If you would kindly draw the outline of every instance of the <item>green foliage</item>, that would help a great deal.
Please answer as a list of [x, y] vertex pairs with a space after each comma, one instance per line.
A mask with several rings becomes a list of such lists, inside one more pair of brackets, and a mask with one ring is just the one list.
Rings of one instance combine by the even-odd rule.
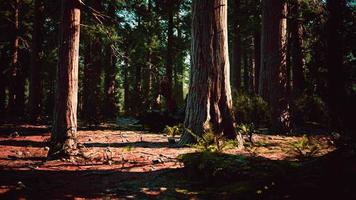
[[303, 135], [302, 139], [296, 142], [291, 143], [291, 153], [299, 160], [306, 160], [316, 156], [320, 151], [320, 146], [314, 141], [310, 138], [305, 135]]
[[248, 95], [247, 93], [241, 92], [235, 92], [234, 95], [233, 100], [234, 111], [236, 115], [235, 117], [238, 123], [254, 123], [258, 124], [263, 123], [267, 123], [269, 120], [269, 109], [267, 104], [261, 97], [252, 95]]
[[328, 121], [328, 115], [326, 105], [324, 101], [319, 96], [313, 95], [304, 94], [295, 101], [295, 115], [297, 119], [298, 120], [304, 122], [313, 122], [324, 123]]
[[239, 134], [243, 136], [247, 136], [249, 140], [249, 142], [253, 143], [252, 137], [254, 133], [256, 133], [255, 125], [252, 123], [248, 124], [240, 124], [237, 128], [237, 130], [238, 134]]
[[183, 124], [178, 124], [180, 125], [170, 126], [166, 126], [165, 130], [163, 131], [169, 136], [174, 137], [174, 136], [183, 134], [184, 130], [185, 130]]
[[238, 143], [234, 140], [227, 140], [220, 135], [215, 134], [210, 124], [208, 127], [202, 135], [201, 137], [193, 133], [192, 131], [188, 130], [189, 133], [196, 139], [197, 143], [192, 145], [191, 146], [203, 152], [223, 152], [223, 151], [237, 147]]

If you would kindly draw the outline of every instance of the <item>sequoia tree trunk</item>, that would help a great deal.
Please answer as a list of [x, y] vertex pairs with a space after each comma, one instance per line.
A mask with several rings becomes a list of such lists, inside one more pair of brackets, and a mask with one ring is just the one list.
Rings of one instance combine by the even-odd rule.
[[290, 54], [291, 58], [290, 62], [292, 70], [292, 86], [293, 96], [296, 97], [300, 97], [304, 89], [305, 82], [304, 77], [303, 69], [304, 61], [303, 63], [302, 44], [302, 27], [300, 22], [299, 21], [299, 0], [294, 0], [296, 1], [290, 1], [289, 6], [289, 26], [288, 24], [290, 35]]
[[211, 126], [212, 129], [217, 136], [224, 136], [228, 138], [235, 138], [236, 134], [234, 126], [234, 116], [232, 112], [232, 104], [230, 82], [230, 70], [228, 54], [227, 21], [227, 0], [193, 0], [192, 45], [192, 68], [190, 80], [189, 93], [186, 108], [186, 113], [184, 125], [189, 130], [184, 133], [180, 141], [180, 145], [194, 142], [195, 138], [188, 132], [192, 131], [196, 136], [202, 136], [207, 129]]
[[53, 123], [53, 128], [51, 138], [51, 147], [48, 156], [50, 159], [70, 156], [76, 153], [77, 145], [77, 110], [78, 88], [78, 72], [79, 50], [80, 22], [80, 2], [77, 0], [61, 0], [61, 23], [60, 36], [59, 61], [57, 71], [56, 86], [55, 103]]
[[269, 103], [271, 111], [271, 127], [274, 132], [285, 132], [290, 130], [290, 117], [288, 91], [288, 78], [286, 60], [286, 4], [284, 1], [266, 0], [262, 0], [262, 39], [261, 58], [260, 87], [259, 91], [261, 96]]

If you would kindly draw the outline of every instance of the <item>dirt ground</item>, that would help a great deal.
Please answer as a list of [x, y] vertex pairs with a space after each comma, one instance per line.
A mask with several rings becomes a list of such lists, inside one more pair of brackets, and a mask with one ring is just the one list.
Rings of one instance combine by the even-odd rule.
[[[108, 199], [197, 199], [197, 193], [188, 191], [195, 183], [184, 178], [184, 173], [181, 169], [184, 165], [177, 160], [178, 155], [196, 151], [197, 150], [189, 147], [177, 147], [168, 143], [165, 134], [152, 133], [141, 131], [125, 131], [113, 126], [105, 126], [94, 130], [80, 130], [78, 134], [82, 154], [81, 158], [69, 160], [46, 161], [47, 147], [50, 135], [48, 126], [16, 125], [2, 125], [0, 129], [0, 199]], [[230, 149], [226, 153], [235, 154], [240, 154], [248, 156], [259, 156], [274, 160], [297, 160], [296, 147], [304, 137], [298, 136], [254, 135], [254, 141], [255, 145], [244, 150]], [[322, 156], [334, 150], [327, 136], [315, 136], [311, 139], [318, 144], [318, 151], [312, 156]]]

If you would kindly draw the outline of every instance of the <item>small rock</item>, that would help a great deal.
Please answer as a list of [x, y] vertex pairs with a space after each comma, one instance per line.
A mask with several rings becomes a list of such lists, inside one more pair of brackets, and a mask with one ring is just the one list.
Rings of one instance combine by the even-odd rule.
[[16, 154], [21, 157], [22, 155], [23, 157], [23, 152], [22, 151], [18, 151]]
[[11, 132], [10, 137], [14, 138], [17, 137], [19, 137], [20, 136], [18, 132], [16, 131], [12, 133]]
[[162, 163], [162, 160], [158, 159], [156, 159], [152, 160], [153, 165], [154, 164], [157, 164]]
[[18, 187], [22, 188], [26, 188], [26, 186], [20, 181], [17, 182]]

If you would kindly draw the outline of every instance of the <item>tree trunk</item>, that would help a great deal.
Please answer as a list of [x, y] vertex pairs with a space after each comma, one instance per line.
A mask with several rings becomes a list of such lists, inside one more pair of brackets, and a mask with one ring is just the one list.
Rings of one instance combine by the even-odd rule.
[[[166, 80], [168, 88], [167, 89], [167, 93], [165, 97], [167, 101], [167, 105], [170, 105], [172, 100], [173, 100], [172, 91], [172, 86], [173, 66], [173, 47], [174, 43], [173, 38], [173, 32], [174, 24], [173, 17], [174, 15], [173, 10], [174, 2], [171, 0], [172, 1], [167, 1], [168, 5], [168, 33], [167, 38], [168, 36], [167, 43], [167, 54], [166, 73]], [[168, 111], [173, 111], [174, 108], [170, 108], [170, 106], [168, 106]]]
[[271, 111], [271, 122], [272, 130], [279, 132], [285, 132], [290, 130], [290, 118], [288, 96], [287, 90], [288, 88], [288, 78], [286, 62], [286, 5], [283, 1], [263, 0], [262, 3], [262, 39], [261, 60], [260, 87], [259, 91], [261, 96], [269, 103]]
[[327, 2], [328, 18], [326, 26], [327, 30], [327, 35], [326, 62], [328, 71], [327, 76], [327, 80], [328, 94], [327, 101], [330, 113], [331, 121], [331, 125], [334, 129], [343, 131], [348, 132], [348, 128], [355, 126], [354, 120], [352, 111], [355, 106], [354, 105], [355, 102], [347, 102], [347, 98], [345, 78], [345, 72], [343, 62], [343, 50], [342, 31], [343, 15], [343, 11], [346, 5], [345, 0], [328, 0]]
[[18, 82], [19, 70], [18, 58], [19, 44], [19, 7], [20, 1], [18, 0], [14, 0], [14, 16], [13, 20], [14, 24], [12, 47], [12, 51], [11, 68], [10, 80], [11, 84], [9, 84], [9, 106], [8, 104], [9, 111], [11, 115], [17, 115], [18, 113], [17, 108], [18, 110], [18, 100], [19, 102], [17, 88], [20, 83]]
[[129, 66], [129, 56], [128, 58], [129, 53], [125, 52], [124, 59], [123, 74], [123, 78], [124, 96], [124, 110], [127, 115], [131, 110], [131, 107], [129, 103], [130, 99], [129, 98], [130, 93], [129, 88], [128, 70]]
[[241, 16], [240, 11], [240, 0], [235, 0], [233, 3], [233, 14], [234, 12], [233, 18], [234, 16], [233, 21], [232, 46], [233, 50], [232, 51], [233, 54], [232, 73], [233, 88], [237, 90], [241, 89], [241, 45], [240, 16]]
[[250, 88], [249, 81], [249, 70], [250, 72], [249, 65], [249, 58], [247, 50], [246, 52], [247, 48], [242, 55], [243, 59], [244, 68], [243, 71], [243, 81], [244, 91], [248, 93], [249, 93], [249, 86]]
[[303, 63], [302, 44], [302, 27], [299, 21], [299, 4], [298, 0], [294, 1], [290, 1], [289, 6], [289, 12], [290, 10], [289, 17], [289, 26], [288, 24], [290, 35], [290, 54], [291, 58], [292, 78], [293, 96], [296, 97], [300, 97], [305, 87], [303, 69], [304, 61]]
[[[175, 89], [174, 88], [175, 93], [174, 97], [178, 106], [184, 104], [183, 86], [184, 74], [184, 53], [182, 49], [179, 49], [179, 52], [177, 52], [177, 56], [176, 60], [174, 78], [175, 79], [174, 83]], [[179, 28], [180, 22], [180, 14], [181, 13], [177, 12], [177, 40], [180, 41], [183, 39], [182, 36], [182, 31], [180, 27]]]
[[[202, 136], [208, 127], [211, 125], [214, 132], [217, 136], [224, 136], [230, 138], [236, 138], [236, 133], [234, 127], [234, 117], [232, 113], [232, 104], [230, 82], [230, 71], [228, 55], [227, 22], [227, 0], [193, 0], [193, 6], [192, 39], [192, 67], [189, 92], [186, 109], [186, 113], [184, 126], [198, 136]], [[187, 130], [180, 139], [180, 144], [185, 144], [194, 142], [194, 138]]]
[[77, 147], [77, 115], [78, 81], [79, 42], [80, 30], [80, 15], [79, 0], [62, 0], [61, 5], [61, 25], [60, 36], [59, 59], [57, 73], [56, 86], [55, 103], [53, 125], [53, 129], [51, 137], [51, 147], [48, 155], [50, 159], [70, 156], [74, 154]]
[[42, 48], [42, 28], [44, 21], [43, 13], [44, 11], [44, 5], [42, 0], [35, 0], [35, 7], [34, 26], [32, 40], [32, 52], [31, 59], [30, 82], [30, 90], [29, 99], [30, 117], [31, 121], [36, 122], [39, 118], [41, 113], [42, 101], [42, 56], [43, 53]]
[[6, 68], [6, 57], [7, 57], [5, 48], [2, 48], [0, 52], [0, 120], [7, 115], [5, 114], [6, 110], [6, 104], [5, 106], [6, 100], [6, 77], [3, 72]]
[[116, 68], [116, 58], [114, 55], [113, 50], [110, 45], [109, 45], [106, 50], [106, 58], [107, 62], [105, 64], [105, 74], [104, 95], [104, 106], [103, 110], [104, 112], [104, 116], [109, 119], [114, 119], [117, 115], [118, 110], [118, 106], [116, 100], [117, 83], [116, 80], [117, 71]]
[[259, 30], [254, 33], [254, 60], [255, 64], [254, 75], [254, 83], [255, 85], [254, 90], [257, 95], [259, 92], [258, 87], [259, 89], [259, 79], [260, 75], [261, 57], [261, 34]]

